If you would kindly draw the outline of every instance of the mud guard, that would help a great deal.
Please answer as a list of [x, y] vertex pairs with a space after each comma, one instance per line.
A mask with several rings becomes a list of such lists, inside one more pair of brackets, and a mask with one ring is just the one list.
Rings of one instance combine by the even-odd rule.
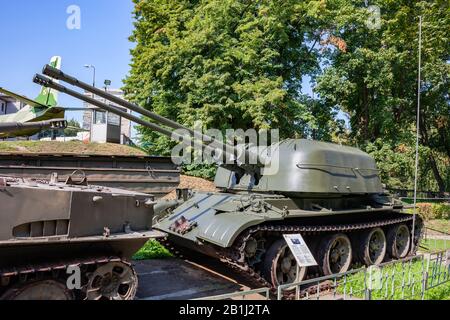
[[224, 248], [230, 247], [239, 234], [248, 228], [262, 223], [266, 221], [265, 217], [248, 214], [240, 214], [235, 212], [233, 213], [222, 213], [215, 216], [215, 218], [210, 220], [209, 223], [199, 228], [197, 238], [207, 241]]

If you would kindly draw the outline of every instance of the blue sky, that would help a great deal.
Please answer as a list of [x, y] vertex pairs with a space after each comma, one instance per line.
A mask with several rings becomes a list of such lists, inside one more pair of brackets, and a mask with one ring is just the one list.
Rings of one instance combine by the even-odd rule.
[[[0, 27], [1, 32], [0, 36], [2, 47], [0, 51], [0, 86], [15, 92], [34, 98], [38, 95], [40, 88], [32, 82], [33, 75], [41, 71], [44, 64], [48, 63], [51, 57], [55, 55], [62, 55], [62, 69], [88, 83], [92, 82], [92, 70], [83, 67], [88, 63], [96, 66], [96, 86], [102, 86], [105, 79], [112, 80], [112, 87], [120, 89], [123, 80], [129, 72], [130, 50], [134, 44], [128, 41], [133, 29], [133, 21], [132, 17], [133, 5], [132, 0], [41, 0], [37, 1], [23, 0], [2, 1], [0, 8], [1, 12]], [[71, 30], [67, 28], [67, 21], [71, 15], [66, 11], [70, 5], [77, 5], [81, 11], [81, 30]], [[82, 102], [65, 95], [60, 95], [59, 101], [61, 106], [70, 107], [82, 107]], [[67, 117], [81, 120], [81, 113], [68, 113]], [[303, 92], [311, 94], [311, 89], [305, 79]]]
[[[129, 71], [130, 56], [129, 51], [133, 45], [128, 40], [133, 28], [132, 14], [133, 4], [131, 0], [41, 0], [37, 1], [23, 0], [2, 1], [0, 5], [1, 16], [0, 23], [2, 49], [0, 51], [0, 86], [33, 98], [38, 95], [40, 88], [32, 82], [33, 75], [41, 71], [44, 64], [48, 63], [53, 55], [59, 55], [63, 58], [62, 69], [68, 73], [72, 74], [89, 83], [92, 83], [92, 71], [84, 68], [84, 64], [91, 64], [96, 66], [97, 74], [97, 86], [103, 85], [105, 79], [112, 79], [112, 87], [121, 87], [123, 79]], [[66, 23], [70, 15], [66, 9], [71, 5], [77, 5], [81, 10], [81, 30], [68, 30]], [[69, 107], [81, 107], [81, 102], [64, 95], [60, 95], [60, 104]], [[76, 115], [68, 114], [69, 118]]]

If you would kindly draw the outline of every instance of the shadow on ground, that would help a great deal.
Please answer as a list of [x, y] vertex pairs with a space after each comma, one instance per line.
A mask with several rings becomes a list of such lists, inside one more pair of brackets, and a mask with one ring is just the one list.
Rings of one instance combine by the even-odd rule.
[[185, 260], [179, 259], [167, 259], [157, 260], [135, 261], [134, 264], [139, 277], [139, 287], [136, 299], [143, 300], [183, 300], [199, 298], [236, 292], [250, 289], [245, 284], [244, 279], [219, 261], [202, 255], [194, 255]]

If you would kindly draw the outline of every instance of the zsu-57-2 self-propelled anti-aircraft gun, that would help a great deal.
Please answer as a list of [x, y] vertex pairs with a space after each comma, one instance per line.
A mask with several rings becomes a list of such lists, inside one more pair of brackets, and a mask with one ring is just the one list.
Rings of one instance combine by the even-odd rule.
[[[258, 146], [232, 147], [217, 141], [210, 137], [202, 136], [201, 142], [193, 138], [189, 141], [195, 145], [201, 143], [203, 148], [220, 149], [219, 166], [215, 180], [219, 192], [193, 192], [180, 203], [166, 206], [154, 227], [167, 233], [171, 246], [193, 250], [218, 258], [248, 275], [258, 283], [274, 287], [304, 280], [309, 274], [321, 274], [325, 275], [346, 272], [356, 261], [367, 265], [378, 264], [388, 259], [400, 259], [415, 252], [421, 233], [421, 220], [404, 212], [404, 204], [384, 193], [374, 159], [360, 150], [350, 147], [302, 139], [289, 139], [271, 145], [265, 149], [266, 159], [251, 165], [240, 159], [248, 159], [253, 154], [262, 154]], [[36, 75], [35, 82], [80, 99], [177, 140], [184, 138], [173, 133], [173, 129], [187, 128], [179, 124], [89, 85], [50, 66], [45, 66], [43, 73], [49, 77], [63, 81], [129, 109], [164, 125], [160, 126], [83, 95], [59, 84], [44, 76]], [[318, 266], [308, 267], [299, 267], [284, 239], [283, 234], [301, 234], [315, 258]], [[279, 169], [266, 175], [269, 166]]]

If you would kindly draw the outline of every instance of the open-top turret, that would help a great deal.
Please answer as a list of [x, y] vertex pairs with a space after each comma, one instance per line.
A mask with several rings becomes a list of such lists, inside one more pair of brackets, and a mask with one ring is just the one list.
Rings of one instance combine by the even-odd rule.
[[[46, 77], [36, 75], [34, 82], [68, 94], [105, 110], [119, 115], [178, 141], [183, 141], [187, 144], [200, 146], [215, 154], [215, 158], [220, 168], [215, 179], [216, 187], [227, 190], [284, 193], [293, 194], [297, 193], [374, 194], [383, 192], [374, 160], [367, 154], [355, 148], [308, 140], [287, 140], [264, 148], [239, 145], [230, 145], [203, 134], [199, 136], [191, 129], [111, 94], [82, 82], [75, 78], [64, 73], [60, 70], [48, 65], [44, 67], [43, 73], [52, 78], [64, 81], [105, 99], [115, 104], [128, 109], [161, 124], [166, 128], [128, 113], [115, 107], [79, 93], [63, 86]], [[187, 135], [180, 134], [178, 130], [183, 130]]]
[[[375, 161], [367, 154], [355, 148], [328, 143], [302, 139], [288, 139], [270, 146], [272, 157], [267, 165], [271, 168], [261, 167], [261, 177], [257, 185], [250, 174], [245, 174], [237, 181], [234, 176], [234, 172], [225, 168], [219, 168], [214, 182], [218, 188], [238, 191], [271, 192], [296, 196], [307, 194], [339, 194], [343, 195], [356, 194], [377, 194], [382, 193], [382, 187]], [[250, 147], [249, 152], [258, 152], [256, 147]], [[265, 175], [266, 170], [275, 171]]]

